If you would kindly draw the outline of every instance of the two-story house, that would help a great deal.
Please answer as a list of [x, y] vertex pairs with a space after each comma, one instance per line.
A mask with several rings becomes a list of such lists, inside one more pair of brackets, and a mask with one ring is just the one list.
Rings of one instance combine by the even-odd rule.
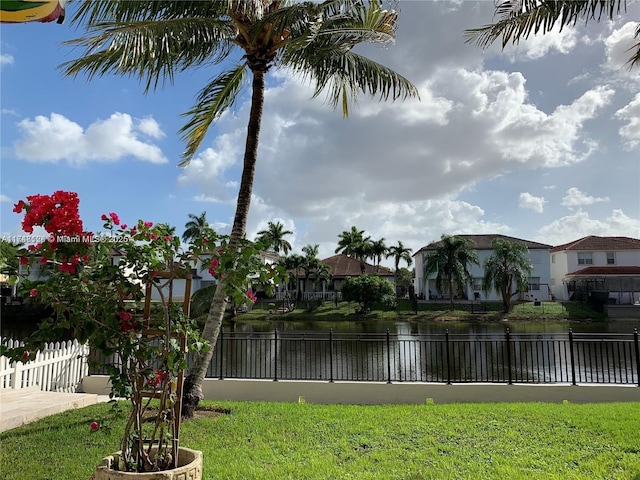
[[551, 248], [551, 289], [557, 300], [585, 300], [593, 292], [607, 292], [611, 303], [625, 304], [634, 303], [640, 298], [640, 239], [625, 237], [610, 237], [588, 236]]
[[[482, 284], [484, 276], [484, 261], [494, 253], [492, 245], [493, 240], [498, 238], [513, 242], [520, 242], [526, 245], [528, 249], [527, 256], [532, 267], [527, 290], [521, 297], [525, 300], [540, 301], [546, 301], [551, 299], [550, 282], [550, 251], [552, 247], [548, 245], [498, 234], [483, 234], [479, 235], [455, 235], [471, 240], [471, 245], [478, 255], [480, 265], [468, 265], [468, 269], [472, 277], [472, 281], [461, 294], [461, 299], [478, 299], [494, 301], [501, 300], [500, 294], [492, 289], [486, 296], [482, 289]], [[415, 267], [414, 285], [416, 294], [420, 298], [427, 300], [432, 299], [448, 298], [450, 292], [438, 292], [435, 286], [436, 273], [424, 279], [424, 270], [425, 258], [438, 247], [440, 242], [433, 242], [419, 250], [413, 255]]]

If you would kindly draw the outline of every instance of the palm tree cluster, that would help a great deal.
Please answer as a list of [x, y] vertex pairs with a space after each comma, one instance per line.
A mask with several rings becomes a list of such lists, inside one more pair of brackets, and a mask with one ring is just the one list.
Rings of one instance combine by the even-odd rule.
[[356, 226], [352, 226], [350, 230], [346, 230], [338, 235], [339, 241], [335, 253], [342, 253], [360, 261], [362, 273], [364, 273], [366, 261], [370, 258], [373, 262], [377, 269], [379, 269], [382, 258], [388, 258], [393, 257], [395, 261], [395, 271], [399, 269], [400, 261], [404, 260], [409, 267], [412, 264], [411, 249], [407, 248], [399, 241], [397, 246], [388, 247], [385, 242], [385, 237], [378, 240], [372, 240], [370, 236], [364, 236], [365, 230], [359, 230]]
[[[428, 278], [435, 274], [435, 288], [442, 293], [448, 293], [450, 302], [450, 309], [454, 310], [454, 297], [459, 292], [463, 292], [472, 279], [469, 269], [472, 265], [480, 265], [477, 253], [474, 249], [473, 241], [464, 237], [443, 234], [439, 242], [435, 243], [435, 249], [427, 255], [424, 261], [424, 277]], [[505, 313], [509, 312], [511, 307], [511, 299], [514, 294], [524, 291], [528, 284], [528, 277], [531, 273], [532, 267], [527, 257], [528, 248], [524, 243], [497, 238], [492, 241], [493, 254], [486, 258], [483, 264], [484, 273], [482, 288], [486, 295], [492, 288], [501, 294], [503, 302], [503, 309]]]

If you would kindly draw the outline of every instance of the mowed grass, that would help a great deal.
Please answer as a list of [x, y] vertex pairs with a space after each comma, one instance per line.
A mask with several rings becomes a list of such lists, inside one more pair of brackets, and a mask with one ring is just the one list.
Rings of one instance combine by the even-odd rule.
[[[579, 404], [551, 404], [533, 403], [357, 406], [286, 403], [216, 402], [219, 406], [229, 409], [231, 413], [184, 422], [180, 444], [203, 451], [205, 460], [204, 479], [530, 479], [640, 479], [640, 403]], [[101, 404], [48, 417], [38, 422], [0, 435], [0, 477], [7, 480], [88, 480], [101, 457], [117, 449], [117, 433], [123, 420], [113, 416], [109, 404]], [[90, 433], [89, 423], [97, 419], [103, 426], [98, 432]]]

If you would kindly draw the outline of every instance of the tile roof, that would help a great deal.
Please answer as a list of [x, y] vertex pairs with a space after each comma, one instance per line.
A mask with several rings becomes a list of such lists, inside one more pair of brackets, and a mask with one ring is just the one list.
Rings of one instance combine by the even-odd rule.
[[568, 251], [568, 250], [579, 251], [603, 251], [626, 250], [640, 250], [640, 239], [618, 236], [601, 237], [592, 235], [584, 237], [569, 243], [553, 247], [551, 252]]
[[[349, 257], [343, 254], [338, 254], [321, 261], [330, 267], [333, 277], [337, 277], [358, 276], [362, 274], [360, 262], [352, 257]], [[378, 269], [371, 264], [365, 263], [365, 274], [374, 274], [382, 276], [394, 276], [394, 273], [389, 269], [382, 266]]]
[[[492, 250], [492, 243], [494, 239], [499, 238], [513, 242], [517, 241], [525, 244], [530, 249], [552, 249], [551, 245], [544, 244], [508, 236], [499, 234], [480, 234], [476, 235], [454, 235], [457, 237], [466, 238], [472, 241], [472, 247], [476, 250]], [[412, 256], [415, 256], [422, 251], [429, 250], [434, 250], [442, 242], [440, 241], [433, 242], [423, 247]]]
[[590, 266], [568, 274], [566, 276], [595, 276], [614, 275], [618, 276], [625, 275], [629, 275], [640, 276], [640, 266]]

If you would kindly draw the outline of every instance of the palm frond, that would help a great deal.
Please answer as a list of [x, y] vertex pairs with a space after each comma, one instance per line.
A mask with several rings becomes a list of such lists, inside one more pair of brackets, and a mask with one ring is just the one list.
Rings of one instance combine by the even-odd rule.
[[214, 18], [177, 18], [167, 20], [141, 21], [126, 23], [113, 22], [96, 24], [88, 28], [90, 35], [64, 43], [85, 49], [81, 58], [64, 63], [60, 67], [65, 75], [74, 77], [81, 73], [85, 73], [89, 79], [109, 73], [128, 76], [137, 76], [139, 80], [145, 82], [145, 92], [157, 88], [159, 82], [173, 81], [175, 72], [182, 71], [205, 63], [216, 64], [226, 59], [234, 47], [231, 39], [232, 33], [229, 22]]
[[495, 42], [499, 37], [503, 48], [510, 43], [517, 43], [522, 39], [527, 39], [531, 34], [548, 33], [558, 22], [561, 30], [564, 26], [576, 24], [578, 20], [583, 19], [585, 23], [591, 20], [599, 21], [603, 18], [612, 19], [626, 8], [626, 0], [503, 0], [496, 5], [495, 14], [497, 21], [479, 28], [467, 29], [464, 34], [465, 43], [474, 43], [483, 48], [487, 47]]
[[180, 132], [188, 145], [182, 156], [182, 160], [178, 166], [182, 167], [188, 165], [204, 139], [209, 128], [213, 122], [219, 118], [222, 113], [233, 105], [242, 87], [246, 72], [246, 64], [240, 64], [232, 70], [226, 71], [215, 78], [200, 92], [193, 108], [182, 115], [190, 118], [187, 124], [181, 128]]

